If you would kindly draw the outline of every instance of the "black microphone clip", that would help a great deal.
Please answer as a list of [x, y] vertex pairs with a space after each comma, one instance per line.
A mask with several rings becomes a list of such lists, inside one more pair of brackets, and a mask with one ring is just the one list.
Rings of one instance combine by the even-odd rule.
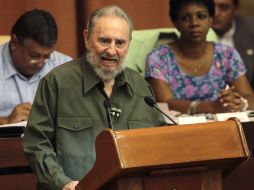
[[144, 98], [144, 100], [150, 107], [154, 107], [155, 108], [161, 113], [165, 116], [175, 125], [177, 125], [177, 123], [169, 116], [165, 113], [158, 107], [156, 103], [152, 98], [147, 96], [147, 97]]
[[120, 116], [122, 111], [120, 110], [122, 109], [118, 109], [114, 107], [110, 109], [111, 116], [113, 121], [116, 121]]

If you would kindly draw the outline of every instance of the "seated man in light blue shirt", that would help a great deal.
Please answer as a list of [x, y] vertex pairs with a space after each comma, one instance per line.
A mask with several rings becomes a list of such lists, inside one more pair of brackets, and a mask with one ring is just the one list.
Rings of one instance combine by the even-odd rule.
[[11, 40], [8, 42], [0, 46], [0, 124], [12, 123], [27, 120], [40, 78], [50, 71], [53, 68], [72, 59], [68, 56], [53, 50], [57, 41], [57, 36], [58, 32], [55, 20], [49, 12], [42, 10], [35, 9], [25, 13], [20, 17], [18, 19], [14, 25], [11, 32]]

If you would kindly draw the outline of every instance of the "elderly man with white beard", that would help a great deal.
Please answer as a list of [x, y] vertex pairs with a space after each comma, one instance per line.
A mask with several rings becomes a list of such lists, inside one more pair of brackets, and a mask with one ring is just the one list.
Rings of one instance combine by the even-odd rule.
[[24, 151], [28, 159], [33, 170], [36, 174], [38, 178], [38, 182], [37, 189], [58, 190], [74, 190], [79, 180], [89, 172], [95, 161], [95, 138], [101, 131], [108, 127], [108, 116], [104, 106], [105, 99], [109, 104], [111, 109], [120, 111], [116, 116], [112, 117], [112, 124], [115, 130], [122, 130], [158, 126], [164, 124], [164, 120], [161, 114], [144, 103], [144, 97], [153, 97], [150, 86], [147, 83], [139, 74], [129, 68], [125, 68], [123, 63], [131, 40], [131, 35], [133, 26], [131, 20], [125, 11], [116, 6], [107, 6], [98, 9], [90, 17], [87, 27], [83, 33], [86, 49], [84, 56], [64, 64], [58, 67], [41, 79], [29, 118], [23, 140]]

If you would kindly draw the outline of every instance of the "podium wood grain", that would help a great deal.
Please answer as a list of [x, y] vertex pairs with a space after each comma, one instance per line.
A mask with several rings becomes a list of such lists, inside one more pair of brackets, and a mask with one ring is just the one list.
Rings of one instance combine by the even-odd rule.
[[246, 160], [249, 156], [249, 152], [248, 148], [241, 124], [237, 119], [231, 119], [223, 122], [212, 122], [208, 123], [173, 126], [158, 127], [120, 131], [113, 131], [108, 129], [99, 134], [96, 140], [96, 154], [97, 158], [94, 166], [90, 172], [82, 179], [76, 189], [79, 190], [92, 189], [123, 190], [142, 190], [173, 189], [187, 190], [191, 189], [200, 190], [222, 190], [222, 176]]

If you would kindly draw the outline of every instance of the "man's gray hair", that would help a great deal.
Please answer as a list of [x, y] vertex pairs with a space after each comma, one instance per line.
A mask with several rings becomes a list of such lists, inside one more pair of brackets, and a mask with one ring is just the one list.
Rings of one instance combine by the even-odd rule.
[[133, 28], [133, 24], [132, 20], [129, 16], [124, 10], [119, 7], [115, 5], [108, 5], [110, 6], [105, 6], [94, 11], [91, 16], [87, 24], [88, 36], [89, 38], [91, 34], [98, 18], [105, 16], [115, 16], [123, 19], [127, 22], [129, 26], [130, 38], [131, 40], [131, 36]]

